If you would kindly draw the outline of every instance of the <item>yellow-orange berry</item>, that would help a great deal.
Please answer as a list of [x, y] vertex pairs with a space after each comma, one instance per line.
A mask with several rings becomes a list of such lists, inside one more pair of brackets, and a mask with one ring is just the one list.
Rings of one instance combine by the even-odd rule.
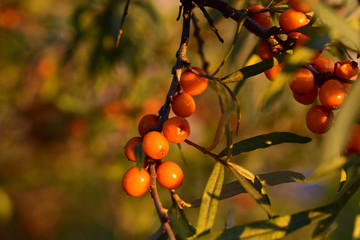
[[322, 56], [320, 56], [312, 60], [310, 64], [311, 64], [313, 68], [317, 70], [319, 72], [328, 72], [333, 73], [334, 69], [334, 62], [330, 59], [326, 57]]
[[267, 41], [265, 40], [261, 40], [258, 44], [256, 50], [257, 54], [259, 55], [262, 60], [265, 60], [273, 57], [279, 54], [274, 54], [271, 50]]
[[346, 90], [344, 86], [341, 82], [337, 80], [332, 79], [327, 81], [322, 85], [321, 86], [319, 90], [319, 99], [321, 103], [325, 108], [332, 109], [336, 109], [340, 106], [341, 106], [345, 98], [346, 94]]
[[303, 12], [309, 12], [313, 10], [313, 9], [312, 5], [316, 2], [318, 2], [318, 0], [289, 0], [288, 3], [292, 9]]
[[151, 128], [156, 126], [159, 120], [157, 116], [153, 114], [148, 114], [144, 116], [143, 116], [138, 125], [138, 131], [140, 135], [141, 136], [143, 137], [150, 129]]
[[310, 92], [306, 94], [298, 94], [300, 93], [293, 92], [293, 96], [296, 101], [302, 104], [307, 105], [312, 104], [316, 99], [318, 95], [318, 89], [317, 85], [314, 85], [313, 90]]
[[124, 174], [122, 181], [122, 186], [124, 191], [129, 195], [134, 197], [138, 197], [146, 193], [148, 190], [150, 186], [150, 175], [143, 167], [140, 171], [137, 166], [135, 166], [131, 168]]
[[[198, 95], [202, 93], [202, 92], [206, 90], [208, 84], [208, 80], [206, 77], [202, 77], [193, 72], [189, 69], [183, 72], [180, 79], [180, 84], [183, 90], [187, 93], [191, 95]], [[201, 74], [206, 74], [203, 70], [197, 67], [192, 67], [192, 69]]]
[[264, 72], [266, 77], [270, 80], [272, 80], [276, 78], [277, 76], [282, 70], [285, 64], [284, 62], [282, 63], [281, 63], [277, 65], [276, 65], [269, 69]]
[[[279, 23], [282, 29], [285, 31], [295, 30], [296, 29], [307, 24], [308, 20], [306, 16], [303, 12], [297, 11], [293, 9], [288, 9], [281, 13], [279, 20]], [[292, 32], [288, 34], [288, 35], [293, 37], [298, 36], [302, 33], [294, 32]]]
[[[268, 12], [264, 12], [255, 14], [250, 13], [250, 18], [254, 19], [257, 22], [266, 28], [269, 28], [271, 25], [271, 21], [272, 21], [271, 17], [270, 12], [266, 11]], [[255, 5], [248, 8], [250, 11], [251, 12], [256, 12], [260, 10], [264, 9], [264, 7], [260, 5]]]
[[195, 109], [195, 102], [193, 98], [190, 94], [184, 93], [180, 93], [174, 97], [172, 104], [172, 109], [174, 113], [178, 116], [184, 117], [188, 117], [194, 113]]
[[159, 184], [168, 189], [174, 189], [178, 188], [182, 184], [184, 176], [183, 175], [182, 169], [175, 163], [170, 161], [167, 161], [163, 162], [157, 167], [156, 172], [157, 176], [157, 180]]
[[182, 142], [189, 136], [190, 132], [190, 127], [188, 122], [185, 118], [181, 117], [174, 117], [165, 121], [162, 127], [162, 130], [164, 135], [169, 142], [176, 143], [180, 143]]
[[332, 125], [334, 120], [334, 116], [332, 111], [320, 105], [314, 105], [308, 112], [306, 118], [306, 124], [309, 129], [313, 132], [317, 134], [321, 134], [325, 133], [330, 129]]
[[144, 151], [150, 158], [155, 159], [161, 159], [166, 156], [169, 150], [169, 144], [167, 140], [164, 136], [164, 135], [159, 132], [155, 131], [150, 131], [144, 136], [143, 141], [143, 149]]
[[140, 137], [133, 137], [128, 141], [124, 147], [124, 151], [125, 155], [128, 159], [128, 160], [132, 161], [136, 161], [135, 152], [135, 146], [142, 142], [142, 138]]
[[336, 75], [341, 78], [346, 79], [350, 79], [355, 76], [359, 73], [359, 68], [357, 63], [353, 61], [348, 60], [344, 60], [335, 64], [335, 75]]
[[305, 94], [310, 93], [313, 89], [315, 84], [314, 81], [314, 77], [311, 71], [305, 68], [301, 68], [297, 70], [294, 75], [291, 79], [289, 83], [290, 89], [294, 92], [300, 94]]

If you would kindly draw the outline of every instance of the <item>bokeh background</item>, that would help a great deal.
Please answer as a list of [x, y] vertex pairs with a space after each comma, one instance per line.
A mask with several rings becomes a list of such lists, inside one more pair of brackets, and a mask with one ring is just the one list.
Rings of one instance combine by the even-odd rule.
[[[42, 240], [63, 239], [144, 239], [156, 231], [161, 225], [149, 193], [137, 199], [126, 195], [121, 188], [121, 175], [134, 164], [127, 161], [123, 153], [123, 146], [129, 138], [137, 135], [137, 123], [144, 114], [157, 113], [163, 103], [172, 78], [171, 70], [176, 60], [175, 55], [179, 45], [182, 23], [177, 20], [179, 1], [131, 1], [119, 48], [114, 49], [125, 1], [105, 0], [86, 1], [80, 0], [34, 0], [30, 1], [14, 0], [2, 0], [0, 4], [0, 239], [11, 240], [36, 239]], [[308, 107], [296, 103], [289, 91], [284, 91], [279, 99], [267, 109], [261, 109], [261, 102], [264, 91], [271, 83], [261, 74], [248, 80], [238, 95], [242, 113], [239, 135], [234, 135], [234, 139], [238, 140], [274, 131], [288, 131], [313, 138], [312, 142], [306, 145], [288, 144], [276, 146], [237, 157], [233, 160], [255, 173], [264, 173], [283, 170], [299, 171], [308, 177], [320, 164], [320, 151], [323, 139], [328, 135], [316, 136], [306, 129], [305, 117]], [[340, 174], [335, 173], [314, 182], [283, 184], [268, 190], [275, 211], [281, 214], [287, 214], [326, 204], [335, 196]], [[190, 202], [201, 196], [215, 161], [183, 143], [180, 148], [174, 143], [166, 159], [177, 162], [183, 169], [186, 178], [178, 193], [185, 201]], [[189, 118], [192, 130], [190, 140], [207, 147], [211, 144], [220, 116], [220, 109], [215, 89], [211, 84], [205, 93], [195, 98], [197, 109], [194, 115]], [[224, 43], [220, 43], [210, 29], [201, 12], [197, 8], [195, 12], [205, 42], [204, 47], [205, 57], [210, 63], [208, 71], [214, 71], [221, 62], [233, 39], [236, 23], [222, 18], [219, 13], [210, 11]], [[215, 228], [221, 228], [229, 219], [238, 225], [266, 218], [265, 214], [248, 195], [242, 194], [221, 202]], [[219, 74], [224, 75], [242, 67], [253, 52], [258, 39], [250, 33], [243, 31], [232, 55]], [[331, 236], [332, 239], [349, 239], [352, 233], [354, 219], [359, 210], [357, 193], [339, 217], [338, 227]], [[192, 37], [189, 44], [188, 56], [193, 66], [202, 66], [196, 39]], [[345, 4], [339, 13], [346, 15], [358, 8], [357, 1], [330, 1]], [[171, 208], [171, 199], [168, 191], [159, 187], [159, 193], [165, 208]], [[312, 232], [307, 228], [289, 236], [288, 239], [307, 239]], [[257, 1], [230, 1], [234, 7], [243, 8], [258, 3]], [[197, 209], [186, 209], [189, 220], [196, 225]], [[337, 61], [338, 57], [327, 50], [324, 54]], [[226, 183], [235, 179], [226, 171]], [[214, 150], [219, 153], [223, 144]]]

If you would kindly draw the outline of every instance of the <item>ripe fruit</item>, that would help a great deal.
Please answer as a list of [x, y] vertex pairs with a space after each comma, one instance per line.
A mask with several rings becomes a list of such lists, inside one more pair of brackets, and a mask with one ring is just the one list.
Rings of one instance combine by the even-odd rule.
[[[180, 79], [180, 84], [183, 90], [187, 93], [191, 95], [198, 95], [202, 93], [207, 87], [208, 83], [208, 79], [200, 76], [188, 69], [183, 72]], [[197, 67], [193, 67], [192, 69], [202, 74], [206, 74], [203, 70]]]
[[136, 159], [134, 149], [135, 151], [135, 146], [142, 142], [142, 138], [140, 137], [133, 137], [127, 142], [124, 148], [124, 152], [126, 157], [131, 161], [136, 161]]
[[352, 129], [352, 131], [350, 135], [348, 143], [346, 148], [348, 152], [354, 152], [359, 154], [360, 152], [360, 124], [355, 124]]
[[272, 19], [271, 18], [270, 12], [266, 12], [254, 14], [251, 14], [251, 12], [256, 12], [264, 8], [263, 6], [259, 5], [255, 5], [248, 8], [250, 12], [249, 16], [254, 20], [266, 28], [269, 28], [271, 24]]
[[150, 175], [143, 167], [139, 172], [139, 167], [135, 166], [131, 168], [124, 174], [122, 181], [122, 186], [125, 192], [129, 195], [134, 197], [138, 197], [146, 193], [148, 190], [150, 186]]
[[172, 109], [174, 113], [178, 116], [185, 117], [187, 117], [193, 114], [195, 110], [195, 102], [191, 95], [190, 95], [186, 93], [180, 93], [174, 97], [172, 104]]
[[179, 187], [182, 184], [183, 180], [183, 173], [180, 167], [175, 163], [170, 161], [165, 161], [167, 162], [163, 162], [157, 167], [156, 172], [157, 176], [157, 180], [159, 184], [168, 189], [175, 189]]
[[318, 88], [315, 84], [312, 91], [306, 94], [299, 94], [295, 92], [293, 92], [293, 96], [296, 101], [302, 104], [307, 105], [312, 104], [316, 99], [318, 95]]
[[334, 64], [332, 60], [328, 58], [323, 56], [320, 56], [312, 60], [310, 64], [311, 64], [313, 68], [317, 70], [319, 72], [328, 72], [333, 73], [334, 69]]
[[277, 75], [281, 72], [285, 64], [284, 61], [283, 63], [276, 65], [269, 69], [264, 72], [266, 76], [269, 80], [271, 80], [275, 79]]
[[181, 117], [174, 117], [165, 121], [162, 127], [162, 130], [164, 135], [168, 141], [174, 143], [178, 143], [182, 142], [189, 136], [190, 132], [190, 127], [188, 122], [185, 118]]
[[[295, 30], [296, 29], [307, 24], [308, 20], [306, 16], [303, 12], [297, 11], [293, 9], [288, 9], [281, 13], [279, 20], [279, 23], [282, 29], [285, 31]], [[293, 37], [298, 36], [302, 33], [294, 32], [292, 32], [288, 34], [288, 35]]]
[[350, 79], [358, 74], [359, 72], [358, 64], [356, 62], [348, 60], [343, 60], [343, 61], [336, 63], [335, 70], [335, 75], [336, 75], [341, 78], [346, 79]]
[[148, 114], [144, 116], [143, 116], [138, 125], [138, 131], [140, 135], [141, 136], [143, 137], [149, 130], [151, 128], [156, 126], [159, 120], [157, 116], [153, 114]]
[[257, 54], [259, 55], [262, 60], [265, 60], [273, 57], [278, 54], [274, 54], [270, 49], [268, 42], [264, 40], [263, 40], [259, 42], [256, 49]]
[[295, 46], [297, 47], [303, 45], [309, 41], [310, 39], [310, 37], [306, 36], [308, 35], [302, 34], [300, 33], [298, 36], [297, 41], [296, 39]]
[[150, 158], [155, 159], [161, 159], [166, 156], [169, 150], [169, 144], [166, 138], [160, 132], [154, 131], [150, 131], [144, 136], [143, 141], [143, 149], [144, 151]]
[[346, 94], [346, 90], [344, 86], [341, 82], [337, 80], [332, 79], [327, 81], [320, 87], [319, 94], [319, 99], [321, 103], [325, 108], [330, 109], [337, 109], [343, 102], [345, 98]]
[[303, 12], [309, 12], [313, 10], [312, 7], [312, 2], [317, 2], [317, 0], [289, 0], [288, 3], [292, 9]]
[[313, 132], [317, 134], [322, 134], [328, 131], [331, 127], [333, 123], [334, 117], [333, 112], [330, 110], [320, 105], [314, 105], [308, 112], [306, 118], [306, 124], [309, 129]]
[[313, 89], [315, 84], [314, 81], [314, 77], [311, 71], [305, 68], [299, 68], [295, 73], [295, 74], [292, 78], [289, 83], [290, 89], [294, 92], [300, 94], [306, 94], [310, 93]]

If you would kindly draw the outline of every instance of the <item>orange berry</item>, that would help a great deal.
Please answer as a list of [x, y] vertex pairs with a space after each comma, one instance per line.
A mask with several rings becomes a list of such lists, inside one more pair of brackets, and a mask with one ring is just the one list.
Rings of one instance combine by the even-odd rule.
[[270, 49], [268, 42], [264, 40], [263, 40], [259, 42], [256, 48], [256, 51], [258, 55], [259, 55], [262, 60], [265, 60], [273, 57], [278, 54], [274, 54]]
[[162, 130], [164, 135], [168, 141], [174, 143], [178, 143], [182, 142], [189, 136], [190, 132], [190, 127], [188, 122], [185, 118], [181, 117], [174, 117], [165, 121], [162, 127]]
[[140, 135], [141, 136], [143, 137], [150, 129], [151, 128], [156, 126], [159, 120], [157, 116], [153, 114], [148, 114], [144, 116], [143, 116], [138, 125], [138, 131]]
[[143, 149], [144, 151], [150, 158], [155, 159], [161, 159], [166, 156], [169, 150], [169, 144], [166, 138], [160, 132], [154, 131], [150, 131], [144, 136], [143, 141]]
[[128, 170], [127, 171], [124, 175], [122, 181], [122, 186], [125, 192], [129, 195], [134, 197], [138, 197], [146, 193], [148, 190], [150, 186], [150, 175], [143, 167], [139, 172], [139, 169], [136, 165]]
[[[352, 86], [352, 84], [348, 83], [343, 83], [343, 84], [345, 88], [347, 94], [350, 90]], [[348, 80], [356, 81], [357, 78], [359, 73], [357, 74]]]
[[299, 94], [295, 92], [293, 92], [293, 96], [296, 101], [302, 104], [307, 105], [312, 104], [316, 99], [318, 95], [318, 88], [315, 84], [312, 91], [306, 94]]
[[322, 134], [328, 131], [331, 127], [333, 123], [334, 117], [333, 112], [330, 110], [320, 105], [314, 105], [308, 112], [306, 118], [306, 124], [309, 129], [313, 132], [317, 134]]
[[334, 69], [334, 62], [330, 59], [326, 57], [322, 56], [320, 56], [312, 60], [310, 64], [311, 64], [313, 68], [317, 70], [319, 72], [328, 72], [333, 73]]
[[313, 89], [315, 84], [314, 81], [314, 77], [311, 71], [305, 68], [299, 68], [295, 73], [295, 74], [292, 78], [289, 83], [290, 89], [294, 92], [300, 94], [306, 94], [310, 93]]
[[124, 151], [125, 155], [128, 159], [128, 160], [132, 161], [136, 161], [135, 152], [135, 146], [142, 142], [142, 138], [140, 137], [133, 137], [128, 141], [124, 147]]
[[321, 103], [325, 108], [330, 109], [337, 109], [343, 102], [345, 98], [346, 94], [346, 90], [344, 86], [341, 82], [337, 80], [332, 79], [327, 81], [320, 87], [319, 92], [319, 99]]
[[348, 142], [346, 148], [348, 152], [354, 152], [359, 154], [360, 152], [360, 124], [355, 124], [352, 129], [352, 131], [349, 137], [349, 141]]
[[[183, 90], [187, 93], [191, 95], [198, 95], [202, 93], [202, 92], [206, 90], [208, 84], [208, 80], [206, 77], [202, 77], [193, 72], [189, 69], [183, 72], [180, 79], [180, 84]], [[193, 67], [192, 69], [198, 72], [205, 75], [206, 73], [201, 69], [197, 67]]]
[[159, 184], [168, 189], [174, 189], [178, 188], [182, 184], [184, 176], [183, 175], [182, 169], [175, 163], [170, 161], [167, 161], [163, 162], [157, 167], [156, 172], [157, 176], [157, 180]]
[[281, 63], [277, 65], [276, 65], [269, 69], [264, 72], [266, 76], [269, 80], [272, 80], [276, 78], [277, 76], [282, 70], [285, 64], [284, 62], [282, 63]]
[[186, 93], [180, 93], [174, 97], [172, 104], [172, 109], [174, 113], [178, 116], [184, 117], [188, 117], [194, 113], [195, 109], [195, 102], [191, 95], [190, 95]]
[[344, 60], [337, 63], [336, 62], [335, 69], [335, 75], [336, 75], [341, 78], [346, 79], [350, 79], [355, 76], [359, 73], [359, 68], [357, 63], [353, 61], [348, 60]]
[[295, 43], [295, 46], [298, 47], [305, 44], [306, 43], [310, 40], [310, 37], [306, 36], [308, 35], [302, 34], [300, 33], [298, 36], [298, 37]]
[[[279, 23], [282, 29], [285, 31], [295, 30], [296, 29], [307, 24], [308, 20], [306, 16], [303, 12], [297, 11], [293, 9], [288, 9], [281, 13], [279, 20]], [[302, 33], [294, 32], [292, 32], [288, 34], [288, 35], [293, 37], [298, 36]]]
[[292, 9], [303, 12], [309, 12], [313, 10], [312, 5], [312, 3], [319, 1], [317, 0], [289, 0], [288, 3]]
[[249, 16], [254, 20], [266, 28], [269, 28], [271, 24], [272, 19], [271, 16], [270, 12], [266, 11], [268, 12], [259, 13], [255, 14], [251, 14], [251, 12], [256, 12], [262, 9], [264, 9], [264, 7], [260, 5], [255, 5], [248, 8], [250, 12]]

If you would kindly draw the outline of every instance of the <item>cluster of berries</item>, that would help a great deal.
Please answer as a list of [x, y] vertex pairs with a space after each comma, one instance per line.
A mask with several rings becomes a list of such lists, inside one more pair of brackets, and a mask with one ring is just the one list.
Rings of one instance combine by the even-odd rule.
[[[197, 74], [206, 74], [202, 69], [194, 67], [183, 72], [180, 79], [180, 86], [184, 92], [177, 92], [172, 101], [172, 110], [176, 116], [168, 119], [161, 126], [162, 132], [152, 130], [159, 124], [159, 116], [152, 114], [143, 116], [138, 125], [139, 136], [131, 138], [126, 144], [124, 148], [124, 152], [128, 160], [136, 162], [135, 147], [141, 143], [143, 151], [146, 154], [145, 167], [149, 160], [154, 160], [158, 161], [156, 169], [157, 180], [159, 184], [168, 189], [176, 189], [182, 184], [183, 178], [183, 173], [179, 165], [171, 161], [160, 162], [169, 152], [169, 142], [174, 143], [180, 143], [187, 139], [190, 133], [190, 126], [186, 118], [193, 114], [195, 110], [195, 102], [192, 96], [201, 94], [207, 87], [208, 83], [208, 79]], [[123, 176], [122, 185], [125, 192], [130, 195], [136, 197], [140, 196], [146, 193], [150, 186], [150, 175], [146, 167], [139, 169], [136, 165], [127, 171]]]
[[[328, 131], [332, 126], [334, 119], [334, 115], [332, 111], [339, 108], [343, 102], [351, 86], [352, 85], [339, 80], [356, 80], [359, 70], [358, 65], [355, 61], [346, 60], [340, 61], [334, 64], [332, 60], [324, 56], [319, 52], [315, 58], [310, 63], [308, 68], [304, 67], [297, 70], [292, 78], [289, 82], [289, 86], [292, 91], [295, 100], [302, 104], [309, 105], [314, 103], [318, 96], [320, 104], [311, 107], [306, 116], [306, 123], [308, 128], [313, 132], [317, 134], [322, 134]], [[281, 13], [279, 19], [279, 24], [282, 30], [286, 32], [288, 37], [294, 41], [294, 48], [309, 41], [309, 37], [295, 30], [298, 28], [307, 25], [310, 21], [305, 13], [312, 11], [311, 6], [306, 1], [294, 0], [288, 0], [289, 8]], [[271, 16], [269, 12], [261, 12], [262, 6], [253, 6], [248, 9], [253, 13], [249, 16], [266, 28], [271, 27]], [[281, 53], [275, 52], [270, 48], [269, 44], [266, 40], [262, 40], [257, 44], [256, 52], [262, 60], [269, 59]], [[269, 80], [273, 80], [281, 71], [286, 63], [283, 62], [265, 71], [265, 75]], [[334, 76], [334, 79], [331, 78], [324, 81], [320, 79], [327, 76]], [[314, 72], [319, 73], [314, 76]]]

